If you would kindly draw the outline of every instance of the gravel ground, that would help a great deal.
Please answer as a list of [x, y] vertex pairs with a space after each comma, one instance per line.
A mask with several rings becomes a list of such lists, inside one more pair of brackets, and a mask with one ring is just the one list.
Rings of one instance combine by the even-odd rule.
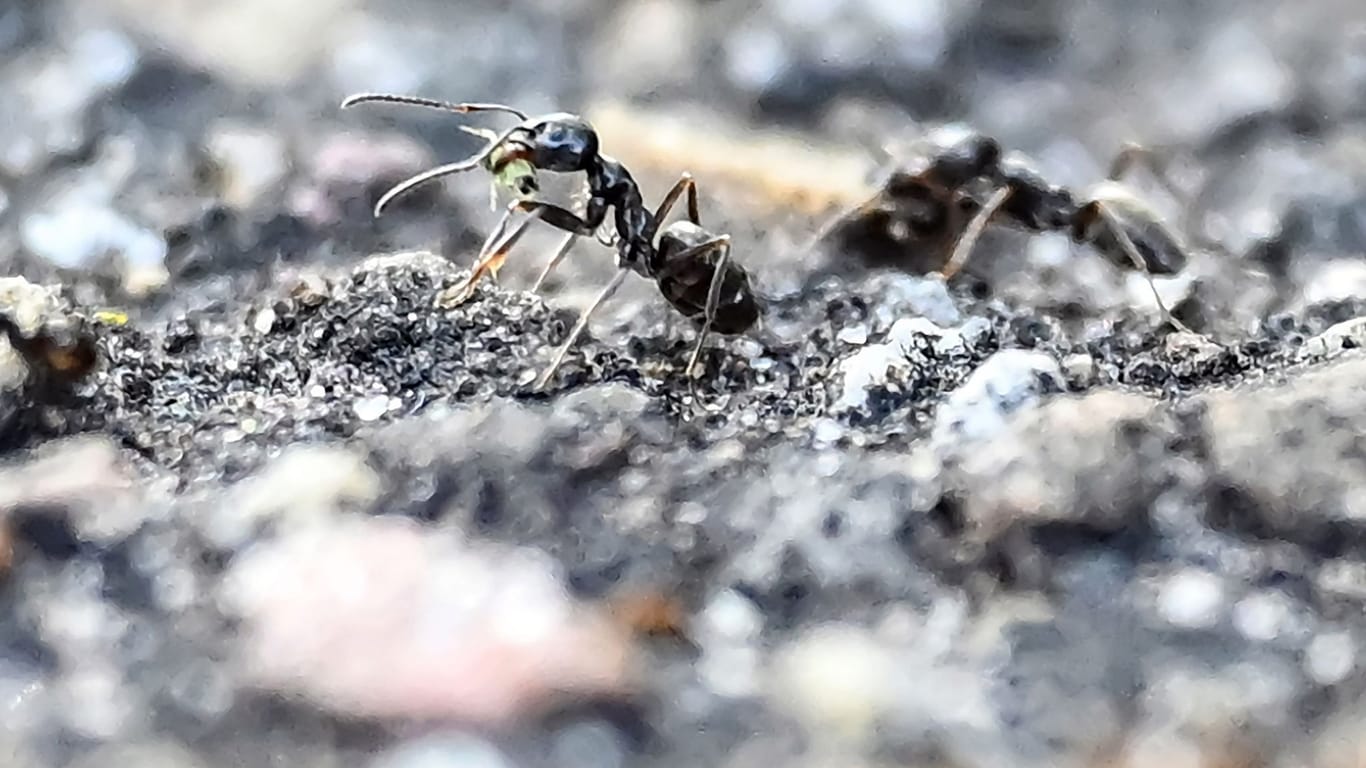
[[[371, 766], [375, 768], [643, 766], [1366, 766], [1366, 356], [1366, 12], [1348, 0], [1289, 7], [1277, 2], [828, 2], [310, 0], [285, 6], [253, 0], [21, 0], [0, 7], [0, 229], [0, 308], [14, 325], [0, 359], [0, 754], [10, 766]], [[413, 195], [376, 221], [369, 207], [396, 180], [476, 148], [449, 117], [396, 108], [336, 109], [348, 92], [386, 90], [587, 113], [654, 202], [685, 169], [697, 176], [707, 228], [728, 233], [764, 304], [759, 328], [708, 343], [695, 384], [683, 372], [696, 329], [635, 277], [596, 318], [545, 394], [531, 385], [612, 269], [607, 248], [581, 242], [539, 296], [526, 291], [554, 237], [537, 229], [463, 307], [438, 309], [436, 294], [463, 279], [491, 225], [487, 179], [465, 176]], [[989, 230], [966, 272], [948, 282], [926, 273], [944, 253], [876, 227], [864, 237], [813, 238], [832, 216], [874, 194], [924, 127], [958, 120], [990, 133], [1058, 183], [1085, 190], [1126, 140], [1159, 147], [1187, 201], [1139, 174], [1136, 187], [1198, 247], [1185, 271], [1155, 283], [1191, 334], [1165, 325], [1146, 282], [1064, 237]], [[88, 373], [74, 338], [96, 345], [99, 363]]]

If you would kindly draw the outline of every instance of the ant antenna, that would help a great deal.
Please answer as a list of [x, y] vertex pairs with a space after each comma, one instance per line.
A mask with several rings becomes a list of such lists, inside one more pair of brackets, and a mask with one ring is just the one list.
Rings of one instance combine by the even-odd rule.
[[421, 185], [444, 176], [467, 171], [476, 168], [491, 155], [507, 139], [521, 127], [515, 126], [499, 134], [479, 152], [464, 160], [434, 168], [411, 177], [394, 186], [379, 199], [375, 206], [373, 215], [378, 218], [393, 200]]
[[515, 108], [505, 105], [493, 103], [455, 103], [421, 97], [379, 93], [362, 93], [349, 96], [341, 103], [340, 108], [345, 109], [363, 103], [393, 103], [417, 106], [459, 113], [465, 113], [481, 111], [491, 111], [511, 114], [522, 120], [529, 119], [527, 114]]

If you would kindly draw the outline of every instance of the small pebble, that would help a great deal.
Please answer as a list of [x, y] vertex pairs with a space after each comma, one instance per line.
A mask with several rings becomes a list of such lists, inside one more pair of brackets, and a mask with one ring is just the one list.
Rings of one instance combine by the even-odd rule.
[[1234, 625], [1244, 636], [1251, 640], [1262, 642], [1274, 640], [1289, 629], [1292, 620], [1289, 602], [1285, 596], [1273, 591], [1264, 591], [1247, 596], [1235, 604], [1232, 617]]
[[853, 626], [827, 625], [810, 630], [781, 651], [774, 669], [773, 689], [776, 703], [800, 717], [815, 732], [826, 732], [856, 741], [871, 737], [877, 722], [895, 703], [897, 695], [897, 661], [868, 631]]
[[1095, 361], [1091, 355], [1083, 353], [1069, 355], [1062, 360], [1061, 367], [1066, 380], [1075, 388], [1082, 389], [1090, 386], [1096, 382], [1098, 370]]
[[1158, 598], [1158, 609], [1164, 620], [1175, 626], [1186, 629], [1203, 629], [1211, 627], [1218, 622], [1225, 598], [1223, 583], [1219, 577], [1206, 571], [1188, 569], [1173, 576], [1161, 587]]
[[276, 319], [276, 314], [272, 308], [265, 308], [257, 313], [253, 321], [253, 327], [258, 333], [263, 335], [269, 333], [273, 330]]
[[358, 419], [367, 422], [375, 421], [381, 418], [388, 412], [390, 401], [388, 396], [383, 394], [359, 399], [353, 403], [353, 409]]
[[1020, 411], [1039, 404], [1046, 394], [1064, 390], [1062, 369], [1053, 357], [1043, 352], [1007, 348], [995, 353], [980, 365], [947, 399], [936, 414], [932, 437], [934, 444], [943, 449], [954, 450], [955, 446], [987, 440], [1004, 430], [1009, 419]]
[[867, 326], [859, 325], [844, 328], [840, 330], [836, 336], [836, 340], [843, 344], [856, 345], [862, 345], [867, 342], [868, 334]]
[[1309, 675], [1320, 685], [1331, 685], [1343, 681], [1355, 668], [1358, 645], [1350, 632], [1340, 631], [1320, 634], [1312, 640], [1305, 652], [1305, 668]]

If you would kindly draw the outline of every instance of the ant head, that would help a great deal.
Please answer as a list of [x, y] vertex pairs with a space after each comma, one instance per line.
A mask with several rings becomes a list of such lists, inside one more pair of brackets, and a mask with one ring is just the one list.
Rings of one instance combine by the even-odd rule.
[[992, 177], [997, 174], [1002, 152], [999, 142], [963, 124], [953, 123], [941, 126], [927, 134], [924, 141], [928, 145], [926, 165], [921, 175], [937, 187], [953, 190], [957, 189], [980, 177]]
[[547, 171], [570, 173], [589, 169], [597, 160], [599, 143], [595, 130], [581, 117], [564, 113], [558, 113], [528, 120], [517, 128], [506, 142], [514, 148], [509, 154], [527, 160], [536, 168]]

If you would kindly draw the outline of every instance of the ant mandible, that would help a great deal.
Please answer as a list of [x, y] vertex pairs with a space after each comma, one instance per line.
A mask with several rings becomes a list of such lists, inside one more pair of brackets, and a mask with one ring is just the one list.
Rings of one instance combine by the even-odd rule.
[[[388, 94], [360, 94], [344, 100], [343, 108], [366, 102], [401, 103], [462, 113], [490, 111], [512, 114], [522, 122], [498, 134], [469, 131], [490, 138], [484, 149], [464, 160], [430, 169], [396, 185], [381, 197], [375, 208], [376, 217], [398, 196], [420, 185], [442, 177], [484, 166], [503, 185], [519, 191], [489, 236], [467, 281], [439, 297], [444, 306], [453, 306], [467, 301], [483, 274], [496, 275], [508, 253], [534, 220], [540, 220], [567, 233], [541, 272], [532, 290], [538, 290], [551, 270], [563, 259], [578, 236], [594, 236], [606, 220], [609, 207], [615, 209], [615, 239], [603, 243], [616, 246], [618, 271], [581, 316], [534, 387], [543, 389], [586, 327], [593, 313], [617, 290], [630, 271], [654, 281], [667, 302], [701, 327], [685, 371], [690, 377], [710, 331], [735, 336], [755, 326], [761, 310], [745, 269], [730, 260], [730, 236], [714, 234], [701, 226], [695, 180], [685, 172], [654, 212], [647, 209], [637, 183], [623, 164], [600, 152], [597, 131], [582, 117], [564, 112], [534, 117], [507, 105], [484, 103], [456, 103]], [[583, 215], [535, 198], [535, 171], [563, 173], [585, 172], [589, 197]], [[660, 224], [685, 192], [688, 219], [676, 221], [661, 229]], [[509, 232], [512, 215], [520, 210], [529, 216]]]

